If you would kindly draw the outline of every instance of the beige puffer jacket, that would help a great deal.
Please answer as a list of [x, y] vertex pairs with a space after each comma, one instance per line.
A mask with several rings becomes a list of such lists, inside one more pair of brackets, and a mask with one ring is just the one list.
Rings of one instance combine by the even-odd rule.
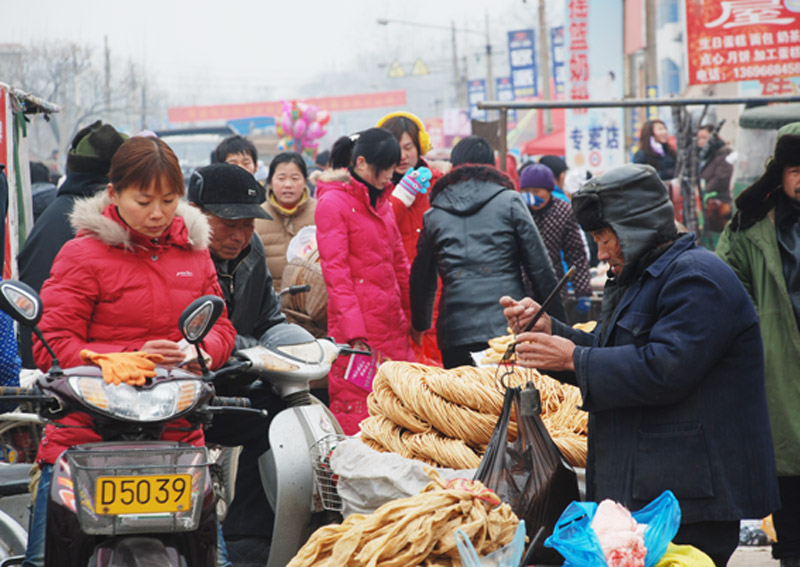
[[279, 292], [282, 288], [281, 279], [283, 271], [287, 263], [286, 256], [286, 251], [290, 241], [297, 233], [303, 227], [315, 224], [314, 217], [317, 202], [314, 198], [310, 197], [300, 204], [294, 214], [289, 216], [273, 205], [270, 198], [272, 194], [270, 190], [270, 194], [262, 206], [274, 220], [255, 219], [255, 229], [263, 243], [266, 254], [266, 259], [269, 271], [273, 278], [275, 290]]

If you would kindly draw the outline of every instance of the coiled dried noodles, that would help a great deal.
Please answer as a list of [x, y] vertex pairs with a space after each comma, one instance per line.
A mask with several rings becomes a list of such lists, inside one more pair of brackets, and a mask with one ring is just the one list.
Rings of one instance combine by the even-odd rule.
[[511, 542], [519, 520], [506, 503], [497, 506], [485, 500], [486, 490], [481, 483], [473, 482], [448, 485], [432, 472], [432, 482], [418, 495], [388, 502], [369, 515], [353, 514], [342, 523], [326, 526], [317, 530], [289, 563], [288, 567], [399, 567], [427, 566], [455, 567], [461, 564], [455, 541], [455, 531], [460, 528], [469, 537], [479, 554], [483, 556]]
[[[362, 422], [362, 437], [369, 446], [378, 450], [395, 452], [404, 456], [451, 468], [475, 468], [494, 429], [503, 404], [503, 395], [497, 385], [497, 371], [505, 372], [504, 383], [512, 387], [532, 381], [539, 391], [542, 402], [541, 417], [556, 444], [570, 463], [576, 466], [585, 466], [588, 415], [580, 410], [581, 396], [577, 387], [563, 384], [534, 370], [508, 366], [501, 369], [462, 367], [446, 370], [414, 363], [388, 362], [380, 366], [373, 383], [373, 390], [368, 399], [368, 409], [372, 417]], [[509, 440], [515, 440], [517, 433], [516, 417], [512, 415], [509, 425]]]

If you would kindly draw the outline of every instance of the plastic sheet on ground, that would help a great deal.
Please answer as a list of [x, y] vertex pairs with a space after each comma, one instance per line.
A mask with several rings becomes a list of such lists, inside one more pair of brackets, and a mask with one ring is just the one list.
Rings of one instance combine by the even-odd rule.
[[[330, 458], [330, 468], [337, 478], [337, 491], [342, 502], [342, 513], [345, 518], [353, 513], [369, 514], [385, 503], [395, 499], [409, 497], [417, 494], [430, 483], [430, 479], [425, 472], [430, 466], [418, 461], [406, 458], [394, 453], [381, 453], [368, 447], [357, 438], [351, 437], [339, 443]], [[475, 469], [464, 469], [460, 470], [440, 468], [436, 468], [437, 473], [444, 479], [464, 478], [471, 479], [475, 473]]]

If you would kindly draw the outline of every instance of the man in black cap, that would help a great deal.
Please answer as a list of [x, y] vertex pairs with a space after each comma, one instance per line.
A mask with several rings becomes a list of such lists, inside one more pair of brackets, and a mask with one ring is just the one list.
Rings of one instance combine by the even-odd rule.
[[[718, 567], [724, 567], [738, 544], [740, 518], [763, 518], [778, 507], [777, 483], [764, 385], [763, 352], [757, 317], [750, 298], [732, 270], [714, 254], [695, 245], [695, 234], [678, 234], [666, 188], [652, 166], [634, 164], [617, 167], [589, 181], [573, 197], [572, 204], [578, 222], [598, 242], [599, 258], [610, 263], [610, 276], [604, 291], [601, 317], [593, 334], [575, 330], [545, 314], [532, 332], [518, 335], [516, 351], [520, 366], [540, 369], [581, 389], [582, 409], [588, 412], [587, 498], [594, 500], [613, 499], [636, 511], [669, 489], [681, 503], [681, 526], [673, 542], [693, 545], [708, 554]], [[517, 330], [525, 326], [539, 307], [529, 298], [517, 302], [506, 296], [501, 300], [510, 325]]]
[[[267, 196], [265, 190], [245, 168], [227, 163], [216, 163], [194, 171], [189, 181], [188, 200], [205, 213], [212, 230], [209, 248], [225, 298], [229, 317], [237, 332], [236, 349], [254, 346], [267, 330], [286, 321], [266, 263], [266, 256], [260, 237], [254, 234], [254, 218], [272, 219], [261, 206]], [[243, 445], [239, 461], [234, 497], [223, 525], [229, 559], [235, 567], [262, 564], [268, 555], [274, 520], [274, 515], [263, 490], [257, 459], [269, 449], [267, 434], [269, 422], [261, 417], [238, 416], [216, 416], [205, 437], [208, 442], [232, 446]], [[253, 407], [267, 410], [270, 419], [286, 407], [277, 396], [266, 390], [255, 389], [247, 393]]]
[[265, 199], [265, 190], [247, 170], [233, 164], [217, 163], [200, 169], [193, 173], [189, 181], [188, 200], [205, 213], [212, 230], [209, 248], [218, 273], [219, 282], [225, 296], [229, 317], [237, 331], [237, 349], [252, 346], [271, 327], [278, 323], [285, 323], [285, 318], [281, 311], [281, 303], [273, 288], [272, 277], [267, 268], [265, 252], [260, 238], [254, 234], [254, 219], [272, 219], [261, 206]]
[[[108, 174], [112, 157], [128, 136], [120, 133], [112, 126], [98, 121], [80, 130], [74, 137], [68, 153], [66, 167], [67, 175], [55, 198], [39, 216], [18, 256], [19, 278], [38, 292], [49, 275], [53, 261], [64, 243], [75, 236], [75, 232], [69, 221], [69, 216], [77, 199], [91, 196], [101, 190], [105, 190], [108, 183]], [[33, 361], [31, 332], [25, 331], [20, 333], [20, 352], [25, 368], [36, 368]]]

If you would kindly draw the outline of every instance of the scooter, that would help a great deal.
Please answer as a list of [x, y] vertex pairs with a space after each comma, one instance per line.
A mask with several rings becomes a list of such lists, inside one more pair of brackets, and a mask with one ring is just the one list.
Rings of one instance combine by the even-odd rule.
[[[341, 520], [341, 506], [326, 460], [336, 443], [344, 437], [342, 429], [329, 409], [310, 393], [309, 382], [327, 377], [333, 363], [340, 354], [372, 354], [336, 343], [331, 339], [317, 339], [299, 325], [279, 324], [268, 330], [258, 345], [233, 352], [233, 361], [216, 372], [215, 385], [218, 391], [244, 396], [246, 389], [268, 388], [281, 398], [288, 407], [274, 416], [268, 430], [270, 449], [258, 459], [263, 487], [275, 516], [271, 548], [265, 567], [284, 567], [318, 526]], [[297, 293], [309, 290], [307, 285], [288, 288], [283, 293]]]
[[45, 566], [120, 566], [124, 565], [215, 566], [217, 558], [217, 522], [206, 448], [159, 440], [166, 423], [182, 416], [193, 423], [207, 424], [215, 413], [226, 411], [251, 411], [245, 398], [216, 398], [212, 382], [214, 375], [206, 368], [198, 346], [223, 311], [224, 302], [216, 296], [203, 296], [187, 307], [178, 322], [186, 342], [195, 345], [203, 377], [177, 368], [156, 367], [157, 375], [142, 386], [106, 384], [98, 367], [85, 365], [63, 371], [37, 325], [42, 313], [42, 303], [34, 290], [18, 281], [0, 281], [0, 308], [21, 324], [31, 328], [42, 341], [53, 359], [51, 369], [30, 388], [0, 388], [3, 401], [30, 401], [44, 420], [57, 419], [76, 410], [90, 414], [103, 441], [73, 446], [61, 454], [53, 468], [46, 520]]

